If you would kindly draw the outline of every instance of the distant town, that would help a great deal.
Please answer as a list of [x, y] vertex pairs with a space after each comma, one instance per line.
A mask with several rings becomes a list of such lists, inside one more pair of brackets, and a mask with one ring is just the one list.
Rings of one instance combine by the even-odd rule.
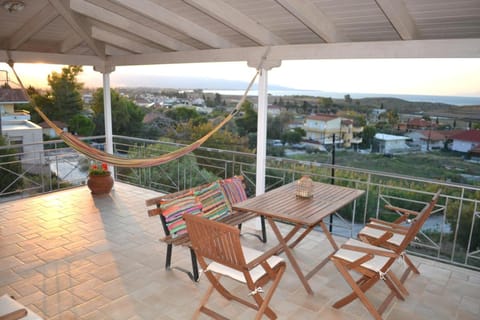
[[[277, 117], [284, 113], [293, 113], [293, 118], [288, 128], [301, 128], [306, 131], [301, 143], [294, 144], [296, 148], [312, 148], [327, 151], [334, 143], [343, 148], [350, 148], [363, 152], [375, 152], [385, 154], [394, 154], [410, 152], [423, 152], [443, 149], [464, 153], [467, 158], [480, 161], [480, 106], [471, 106], [459, 107], [442, 103], [412, 102], [394, 98], [365, 98], [353, 101], [348, 94], [342, 99], [306, 96], [269, 96], [268, 117]], [[207, 93], [202, 90], [172, 90], [144, 88], [125, 88], [116, 90], [134, 101], [136, 105], [146, 108], [148, 112], [143, 121], [153, 121], [156, 115], [161, 115], [158, 110], [183, 107], [194, 108], [198, 113], [209, 114], [219, 107], [225, 108], [233, 105], [240, 97], [233, 95], [224, 96], [211, 92]], [[366, 137], [364, 129], [370, 127], [377, 128], [372, 140]], [[285, 146], [280, 139], [274, 139], [269, 143]], [[92, 95], [84, 94], [84, 100], [87, 104]], [[256, 97], [250, 97], [255, 105]]]

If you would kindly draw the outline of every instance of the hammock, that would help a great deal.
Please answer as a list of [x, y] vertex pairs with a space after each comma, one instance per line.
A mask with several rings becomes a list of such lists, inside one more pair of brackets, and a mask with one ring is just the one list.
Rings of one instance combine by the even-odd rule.
[[232, 112], [225, 117], [220, 123], [204, 136], [191, 144], [166, 154], [157, 157], [149, 158], [140, 158], [136, 159], [130, 158], [126, 158], [115, 155], [99, 150], [77, 138], [76, 136], [68, 132], [65, 132], [57, 126], [36, 106], [34, 101], [28, 94], [21, 80], [15, 71], [13, 60], [9, 59], [8, 63], [13, 71], [22, 89], [29, 100], [41, 117], [59, 136], [68, 145], [77, 151], [92, 159], [107, 163], [108, 164], [120, 167], [141, 168], [150, 167], [160, 165], [179, 158], [191, 152], [199, 147], [228, 122], [238, 113], [243, 103], [246, 99], [248, 93], [259, 73], [259, 68], [249, 84], [242, 97]]

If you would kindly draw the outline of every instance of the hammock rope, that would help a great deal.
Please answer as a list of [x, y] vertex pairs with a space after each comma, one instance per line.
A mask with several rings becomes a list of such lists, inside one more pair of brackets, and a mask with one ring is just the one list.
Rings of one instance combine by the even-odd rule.
[[[199, 147], [228, 122], [238, 113], [256, 79], [260, 72], [260, 67], [259, 67], [246, 89], [243, 95], [234, 108], [221, 122], [205, 135], [196, 141], [179, 149], [157, 157], [147, 158], [128, 158], [122, 157], [99, 150], [81, 140], [77, 137], [69, 132], [65, 132], [54, 123], [43, 113], [30, 96], [25, 88], [14, 67], [14, 63], [7, 52], [9, 58], [8, 63], [23, 91], [28, 98], [34, 109], [40, 116], [59, 136], [70, 147], [92, 159], [119, 167], [142, 168], [155, 166], [163, 164], [179, 158], [193, 151]], [[262, 58], [262, 64], [265, 59], [266, 54]]]

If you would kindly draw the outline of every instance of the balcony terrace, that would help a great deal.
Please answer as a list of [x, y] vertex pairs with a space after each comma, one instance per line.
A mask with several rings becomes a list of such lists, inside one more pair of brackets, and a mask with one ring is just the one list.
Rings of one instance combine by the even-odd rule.
[[[200, 148], [196, 153], [162, 166], [145, 169], [117, 169], [114, 192], [106, 196], [92, 196], [84, 184], [84, 174], [77, 172], [82, 158], [58, 141], [45, 142], [45, 167], [65, 169], [58, 171], [56, 180], [45, 174], [37, 186], [27, 166], [18, 176], [26, 182], [19, 192], [4, 192], [0, 208], [0, 294], [7, 293], [48, 319], [183, 319], [191, 316], [200, 296], [206, 289], [206, 278], [195, 284], [183, 273], [177, 270], [169, 271], [164, 270], [165, 245], [157, 240], [164, 234], [159, 220], [148, 217], [145, 200], [161, 193], [171, 192], [188, 187], [208, 171], [224, 177], [239, 173], [245, 176], [250, 187], [254, 180], [255, 155], [205, 148]], [[370, 216], [379, 216], [384, 204], [405, 201], [420, 204], [431, 195], [426, 190], [442, 188], [441, 205], [436, 209], [419, 238], [409, 250], [421, 272], [407, 280], [406, 285], [411, 294], [405, 302], [394, 301], [384, 314], [384, 319], [477, 319], [480, 315], [480, 277], [474, 229], [478, 222], [478, 188], [424, 179], [315, 163], [305, 163], [286, 159], [268, 158], [267, 169], [268, 189], [274, 188], [307, 173], [319, 181], [333, 181], [365, 190], [364, 200], [340, 213], [332, 222], [333, 232], [340, 244], [357, 231]], [[273, 300], [273, 305], [282, 319], [369, 319], [370, 315], [358, 301], [337, 311], [331, 307], [334, 301], [348, 292], [349, 288], [332, 264], [328, 264], [310, 280], [315, 296], [309, 296], [290, 267]], [[326, 256], [328, 245], [322, 232], [315, 232], [295, 250], [304, 269], [308, 269], [321, 259], [309, 261], [313, 252]], [[115, 151], [123, 154], [128, 148], [143, 154], [154, 149], [161, 154], [161, 144], [153, 141], [115, 136]], [[218, 297], [218, 305], [233, 319], [244, 319], [253, 316], [238, 305], [230, 305]], [[189, 269], [190, 261], [187, 249], [175, 248], [173, 262], [177, 266]], [[268, 227], [270, 241], [266, 245], [247, 235], [242, 238], [245, 244], [262, 250], [274, 245], [275, 238]], [[387, 292], [383, 284], [371, 290], [372, 300], [377, 301]], [[201, 164], [202, 173], [193, 171], [195, 166], [183, 164], [194, 158]], [[469, 239], [466, 246], [459, 241], [461, 233]], [[256, 231], [257, 224], [253, 222], [243, 227]], [[471, 229], [464, 227], [465, 220], [474, 222]], [[452, 222], [451, 212], [462, 218]], [[160, 174], [165, 176], [163, 180], [154, 179]], [[399, 199], [406, 192], [409, 199]], [[51, 193], [66, 186], [70, 188]], [[394, 267], [399, 269], [403, 267], [400, 263]], [[167, 185], [163, 181], [175, 181]], [[33, 191], [41, 194], [32, 196]]]
[[[113, 192], [105, 196], [92, 196], [85, 186], [18, 200], [1, 203], [0, 264], [0, 294], [7, 293], [47, 319], [186, 319], [191, 317], [200, 297], [207, 289], [207, 280], [202, 278], [198, 283], [192, 282], [185, 274], [177, 270], [164, 270], [165, 246], [157, 240], [164, 234], [159, 220], [147, 216], [144, 200], [156, 196], [157, 192], [116, 181]], [[401, 319], [454, 319], [471, 320], [480, 318], [480, 273], [470, 270], [414, 256], [414, 260], [422, 274], [410, 276], [405, 284], [411, 295], [404, 301], [393, 300], [383, 317], [388, 320]], [[309, 297], [291, 268], [287, 264], [287, 271], [273, 299], [272, 305], [282, 319], [370, 319], [370, 315], [358, 300], [339, 310], [330, 307], [335, 300], [349, 292], [349, 288], [331, 262], [310, 280], [315, 295]], [[312, 252], [322, 253], [322, 247], [329, 246], [322, 232], [315, 232], [294, 251], [302, 263], [308, 263]], [[234, 303], [228, 303], [218, 296], [214, 301], [231, 319], [249, 319], [253, 313]], [[174, 265], [188, 268], [190, 263], [187, 249], [177, 248], [174, 252]], [[270, 241], [263, 245], [256, 238], [245, 235], [242, 240], [249, 246], [264, 249], [274, 244], [274, 236], [268, 228]], [[371, 290], [370, 296], [375, 302], [387, 292], [383, 283]], [[255, 228], [254, 222], [244, 228]], [[399, 262], [394, 268], [403, 268]], [[346, 240], [339, 237], [338, 242]]]
[[[22, 302], [49, 319], [89, 318], [140, 319], [182, 319], [188, 317], [205, 287], [205, 281], [195, 284], [181, 273], [163, 271], [163, 247], [156, 241], [161, 235], [161, 225], [146, 217], [144, 199], [156, 193], [132, 185], [142, 186], [164, 192], [175, 191], [207, 178], [210, 172], [219, 177], [240, 173], [246, 175], [251, 188], [255, 181], [260, 190], [273, 188], [309, 173], [315, 180], [324, 180], [366, 190], [365, 198], [355, 211], [347, 208], [339, 220], [347, 225], [347, 235], [355, 235], [355, 228], [371, 216], [380, 216], [385, 203], [403, 200], [412, 203], [421, 203], [435, 189], [442, 187], [442, 207], [436, 214], [440, 222], [422, 234], [426, 242], [416, 242], [411, 250], [424, 258], [414, 258], [423, 274], [406, 282], [411, 294], [406, 302], [394, 303], [386, 313], [386, 319], [479, 319], [479, 273], [459, 266], [480, 270], [478, 244], [479, 188], [369, 171], [266, 157], [266, 130], [260, 121], [266, 117], [268, 89], [267, 75], [269, 70], [280, 66], [282, 61], [318, 59], [480, 58], [480, 26], [478, 22], [479, 2], [463, 0], [367, 1], [348, 0], [340, 2], [276, 0], [215, 1], [193, 0], [185, 1], [39, 0], [34, 1], [3, 1], [0, 24], [0, 62], [63, 64], [93, 66], [103, 77], [106, 148], [108, 152], [124, 153], [136, 150], [140, 156], [151, 156], [157, 150], [152, 141], [114, 142], [111, 127], [110, 74], [119, 66], [214, 62], [244, 62], [259, 70], [259, 129], [256, 155], [234, 153], [204, 149], [165, 166], [134, 170], [115, 170], [116, 190], [106, 197], [92, 197], [84, 186], [52, 193], [48, 192], [84, 182], [84, 177], [72, 177], [78, 166], [78, 155], [70, 150], [63, 152], [60, 142], [40, 155], [22, 148], [29, 144], [16, 145], [15, 158], [28, 159], [32, 156], [39, 161], [22, 163], [21, 173], [15, 167], [18, 163], [8, 155], [0, 160], [1, 177], [13, 177], [12, 183], [0, 191], [0, 260], [0, 290], [14, 295]], [[298, 286], [289, 269], [273, 301], [282, 318], [321, 319], [359, 319], [368, 317], [363, 307], [355, 304], [338, 311], [330, 308], [333, 300], [348, 289], [330, 264], [312, 280], [316, 296], [308, 297]], [[321, 247], [323, 236], [319, 233], [295, 251], [307, 256], [313, 247]], [[233, 318], [250, 318], [241, 310], [219, 301], [219, 305]], [[181, 251], [177, 263], [185, 262]], [[190, 171], [192, 167], [202, 169], [198, 172]], [[44, 193], [30, 198], [32, 193]]]

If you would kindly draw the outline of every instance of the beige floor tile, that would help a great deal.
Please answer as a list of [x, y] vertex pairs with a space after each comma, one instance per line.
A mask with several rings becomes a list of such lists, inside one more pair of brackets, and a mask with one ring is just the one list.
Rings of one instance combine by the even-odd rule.
[[[148, 218], [144, 200], [159, 195], [155, 192], [116, 182], [114, 191], [108, 196], [92, 196], [85, 186], [31, 198], [21, 199], [0, 204], [0, 293], [14, 294], [18, 300], [47, 319], [148, 319], [176, 320], [190, 318], [208, 286], [205, 276], [197, 283], [192, 282], [184, 273], [176, 269], [164, 270], [166, 246], [157, 240], [164, 234], [158, 217]], [[394, 300], [383, 315], [385, 320], [413, 319], [418, 320], [446, 319], [471, 320], [480, 318], [480, 273], [412, 256], [419, 268], [421, 275], [410, 275], [405, 285], [410, 293], [405, 302]], [[332, 304], [351, 290], [333, 265], [329, 263], [309, 281], [316, 295], [309, 296], [299, 282], [296, 275], [287, 263], [287, 270], [270, 304], [281, 319], [363, 320], [372, 318], [360, 302], [355, 301], [340, 309], [333, 309]], [[306, 271], [328, 254], [330, 247], [323, 234], [314, 232], [295, 249], [295, 254]], [[231, 319], [251, 319], [255, 312], [215, 294], [210, 305]], [[186, 248], [174, 248], [173, 265], [187, 269], [191, 268], [189, 252]], [[269, 240], [265, 245], [246, 233], [242, 238], [243, 244], [262, 250], [268, 249], [275, 244], [275, 237], [269, 232]], [[367, 294], [374, 303], [381, 301], [387, 291], [385, 285], [379, 283]], [[234, 292], [247, 296], [245, 289], [231, 280], [228, 285]], [[243, 225], [243, 232], [256, 231], [254, 221]], [[399, 274], [403, 265], [397, 263], [392, 269]]]

